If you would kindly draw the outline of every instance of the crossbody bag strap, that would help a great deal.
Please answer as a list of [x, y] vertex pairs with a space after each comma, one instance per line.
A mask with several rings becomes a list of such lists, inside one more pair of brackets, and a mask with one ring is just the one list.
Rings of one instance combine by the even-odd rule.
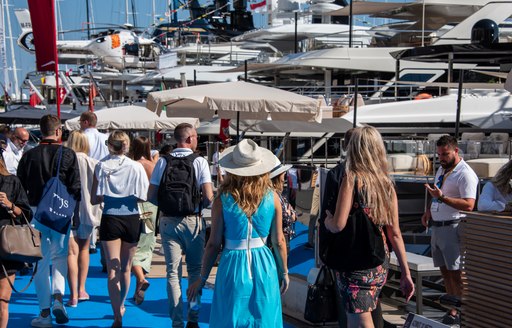
[[61, 144], [58, 151], [59, 152], [58, 157], [57, 166], [56, 170], [55, 177], [59, 177], [61, 161], [62, 157], [63, 150], [63, 146]]
[[22, 293], [26, 291], [29, 287], [33, 280], [37, 271], [38, 266], [38, 262], [36, 262], [36, 264], [33, 270], [32, 276], [31, 276], [30, 280], [24, 288], [20, 290], [17, 290], [11, 281], [8, 277], [9, 277], [8, 273], [1, 259], [0, 258], [0, 263], [2, 267], [3, 271], [4, 274], [7, 280], [13, 291], [14, 291], [17, 293]]

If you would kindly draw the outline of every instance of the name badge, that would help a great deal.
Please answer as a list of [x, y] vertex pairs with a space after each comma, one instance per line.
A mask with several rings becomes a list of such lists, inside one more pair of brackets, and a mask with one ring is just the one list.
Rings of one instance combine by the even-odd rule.
[[431, 207], [431, 211], [437, 212], [438, 210], [439, 212], [439, 202], [438, 204], [437, 199], [433, 199], [432, 202]]

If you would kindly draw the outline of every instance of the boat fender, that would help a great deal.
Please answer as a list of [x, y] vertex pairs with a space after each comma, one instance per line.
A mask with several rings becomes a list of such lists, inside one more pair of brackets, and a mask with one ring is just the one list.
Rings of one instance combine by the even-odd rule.
[[414, 99], [414, 100], [418, 100], [431, 99], [432, 97], [432, 95], [428, 93], [421, 93], [417, 95], [416, 95]]

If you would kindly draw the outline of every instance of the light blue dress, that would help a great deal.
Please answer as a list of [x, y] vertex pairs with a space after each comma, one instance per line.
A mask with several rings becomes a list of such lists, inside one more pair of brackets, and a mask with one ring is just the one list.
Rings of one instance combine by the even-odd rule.
[[[225, 243], [218, 268], [210, 317], [210, 327], [216, 328], [243, 327], [274, 328], [283, 326], [281, 302], [276, 264], [271, 251], [260, 238], [266, 239], [269, 235], [275, 211], [273, 193], [269, 191], [264, 197], [252, 219], [252, 226], [250, 225], [247, 217], [236, 203], [231, 195], [226, 194], [220, 195], [223, 207], [224, 227], [223, 235]], [[251, 237], [247, 243], [249, 232]]]

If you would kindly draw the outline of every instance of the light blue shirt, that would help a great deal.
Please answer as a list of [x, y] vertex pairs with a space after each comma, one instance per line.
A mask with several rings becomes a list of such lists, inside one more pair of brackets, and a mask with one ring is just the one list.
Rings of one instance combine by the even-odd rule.
[[485, 185], [480, 195], [478, 202], [478, 211], [496, 211], [501, 212], [505, 210], [507, 203], [512, 201], [512, 194], [503, 195], [495, 186], [490, 180]]

